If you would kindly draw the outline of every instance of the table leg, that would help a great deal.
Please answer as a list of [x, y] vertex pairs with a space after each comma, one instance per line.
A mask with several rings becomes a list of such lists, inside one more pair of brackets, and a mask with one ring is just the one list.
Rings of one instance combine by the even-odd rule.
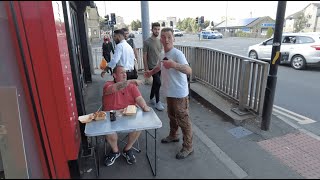
[[96, 160], [97, 158], [96, 163], [97, 177], [99, 177], [100, 171], [100, 160], [99, 151], [99, 147], [98, 138], [99, 136], [94, 137], [96, 138], [96, 146], [95, 150], [97, 154]]
[[[157, 133], [156, 132], [157, 129], [155, 129], [155, 134], [154, 136], [146, 130], [146, 155], [150, 166], [152, 171], [153, 175], [156, 176], [157, 168], [157, 149], [156, 145], [157, 141], [156, 136]], [[155, 160], [154, 165], [155, 167], [153, 168], [150, 161], [148, 153], [148, 145], [147, 141], [148, 133], [154, 140], [155, 145], [154, 154], [154, 162]]]

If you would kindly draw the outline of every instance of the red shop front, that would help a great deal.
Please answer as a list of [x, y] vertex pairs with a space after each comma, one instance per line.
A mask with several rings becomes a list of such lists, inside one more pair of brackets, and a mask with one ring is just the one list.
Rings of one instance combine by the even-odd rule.
[[[82, 83], [91, 81], [90, 67], [88, 61], [84, 37], [79, 36], [83, 23], [74, 22], [82, 18], [83, 11], [91, 2], [82, 2], [40, 1], [1, 1], [0, 6], [0, 35], [0, 52], [1, 56], [0, 75], [0, 141], [2, 161], [5, 178], [66, 178], [79, 177], [78, 159], [83, 137], [77, 120], [79, 115], [85, 114], [82, 93]], [[74, 23], [81, 27], [74, 28]], [[72, 18], [78, 16], [79, 19]]]

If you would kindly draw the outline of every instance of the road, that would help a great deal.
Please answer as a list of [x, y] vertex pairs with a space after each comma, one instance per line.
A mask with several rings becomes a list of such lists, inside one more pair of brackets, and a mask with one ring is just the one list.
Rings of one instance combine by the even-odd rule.
[[[281, 65], [278, 69], [278, 75], [276, 91], [274, 102], [274, 105], [286, 109], [282, 111], [281, 116], [288, 115], [288, 117], [293, 116], [299, 120], [292, 120], [293, 123], [310, 131], [320, 136], [320, 113], [319, 109], [320, 105], [320, 68], [309, 68], [306, 70], [295, 70], [288, 66]], [[175, 45], [184, 45], [208, 47], [224, 51], [243, 56], [247, 56], [247, 47], [265, 40], [260, 38], [243, 38], [235, 37], [207, 40], [199, 40], [196, 34], [187, 34], [182, 37], [175, 37]], [[137, 47], [142, 47], [142, 35], [136, 35], [135, 42]], [[309, 121], [305, 124], [300, 122], [308, 118], [315, 121]], [[302, 116], [293, 115], [295, 114], [298, 114]], [[279, 108], [276, 109], [280, 111]]]

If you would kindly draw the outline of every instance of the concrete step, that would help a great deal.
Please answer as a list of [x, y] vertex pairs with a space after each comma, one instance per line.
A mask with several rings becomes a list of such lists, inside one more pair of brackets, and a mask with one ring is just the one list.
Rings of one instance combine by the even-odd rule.
[[253, 119], [257, 118], [256, 117], [256, 115], [250, 112], [248, 112], [248, 114], [243, 115], [239, 115], [233, 111], [231, 110], [236, 107], [237, 109], [238, 105], [230, 99], [228, 99], [224, 97], [214, 89], [199, 82], [195, 82], [190, 83], [190, 90], [191, 96], [195, 98], [199, 101], [203, 103], [210, 108], [212, 108], [217, 111], [223, 116], [229, 120], [234, 121], [232, 122], [236, 125], [240, 125], [243, 121]]

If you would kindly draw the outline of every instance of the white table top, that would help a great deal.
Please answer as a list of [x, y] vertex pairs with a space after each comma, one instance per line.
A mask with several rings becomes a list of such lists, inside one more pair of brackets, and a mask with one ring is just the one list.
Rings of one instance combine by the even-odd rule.
[[135, 115], [129, 116], [118, 116], [116, 117], [116, 121], [110, 121], [110, 115], [108, 111], [106, 111], [107, 115], [105, 120], [91, 121], [90, 123], [86, 123], [85, 130], [85, 135], [88, 136], [97, 136], [115, 133], [116, 132], [128, 132], [144, 130], [151, 129], [156, 129], [162, 127], [162, 122], [152, 108], [149, 112], [143, 112], [141, 108], [137, 108], [137, 112]]

